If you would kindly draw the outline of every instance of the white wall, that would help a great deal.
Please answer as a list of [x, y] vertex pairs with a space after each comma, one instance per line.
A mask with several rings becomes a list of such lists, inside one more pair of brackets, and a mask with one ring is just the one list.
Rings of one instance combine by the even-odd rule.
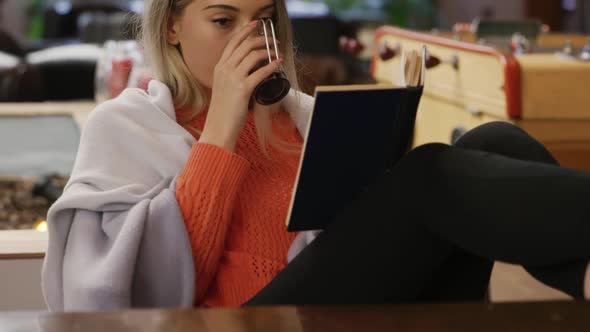
[[0, 311], [18, 311], [41, 310], [46, 310], [46, 306], [43, 299], [41, 289], [41, 275], [42, 259], [0, 259]]

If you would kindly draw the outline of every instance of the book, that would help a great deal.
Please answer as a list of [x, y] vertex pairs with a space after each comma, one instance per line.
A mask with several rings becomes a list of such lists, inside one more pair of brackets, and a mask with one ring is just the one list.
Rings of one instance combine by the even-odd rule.
[[395, 165], [410, 148], [412, 139], [416, 115], [423, 88], [425, 72], [426, 47], [421, 52], [415, 51], [402, 54], [401, 86], [378, 84], [373, 85], [321, 86], [316, 89], [314, 106], [310, 116], [310, 124], [302, 148], [302, 155], [286, 223], [289, 231], [321, 230], [358, 197], [364, 190]]

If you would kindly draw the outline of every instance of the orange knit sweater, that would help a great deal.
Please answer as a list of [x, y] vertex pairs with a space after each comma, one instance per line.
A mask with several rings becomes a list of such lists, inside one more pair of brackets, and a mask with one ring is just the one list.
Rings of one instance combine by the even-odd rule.
[[[286, 231], [285, 221], [299, 162], [300, 155], [284, 153], [269, 148], [272, 158], [267, 158], [260, 147], [256, 133], [253, 114], [249, 113], [234, 153], [213, 145], [198, 143], [193, 146], [189, 159], [177, 182], [176, 196], [189, 234], [196, 271], [196, 306], [217, 307], [233, 307], [242, 305], [262, 289], [286, 266], [287, 252], [296, 235]], [[285, 111], [273, 115], [273, 131], [289, 142], [301, 143], [301, 137]], [[206, 117], [205, 111], [191, 124], [202, 131]]]

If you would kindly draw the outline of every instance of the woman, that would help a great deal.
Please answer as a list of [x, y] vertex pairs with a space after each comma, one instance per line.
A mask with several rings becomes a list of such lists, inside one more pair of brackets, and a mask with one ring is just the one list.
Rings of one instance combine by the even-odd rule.
[[[485, 293], [493, 260], [498, 259], [525, 265], [536, 276], [580, 298], [584, 297], [584, 281], [590, 249], [588, 229], [584, 226], [588, 216], [583, 200], [590, 189], [588, 174], [557, 168], [553, 157], [538, 143], [517, 128], [497, 123], [471, 132], [455, 147], [428, 145], [409, 154], [310, 244], [310, 234], [288, 234], [284, 223], [299, 159], [300, 133], [305, 131], [310, 97], [293, 91], [283, 102], [267, 109], [256, 104], [248, 112], [253, 89], [281, 65], [292, 83], [296, 83], [291, 35], [284, 0], [147, 0], [143, 25], [144, 46], [158, 78], [150, 83], [148, 94], [133, 89], [98, 107], [90, 117], [82, 135], [79, 153], [71, 178], [61, 199], [52, 207], [48, 217], [50, 241], [43, 273], [44, 294], [51, 310], [109, 310], [127, 307], [226, 306], [280, 304], [336, 304], [481, 299]], [[277, 24], [282, 60], [259, 67], [267, 57], [264, 38], [256, 35], [256, 20], [271, 17]], [[554, 219], [566, 213], [568, 218], [558, 225]], [[548, 241], [556, 241], [556, 246], [548, 247]], [[288, 250], [294, 259], [287, 263]], [[564, 185], [567, 191], [555, 192]]]

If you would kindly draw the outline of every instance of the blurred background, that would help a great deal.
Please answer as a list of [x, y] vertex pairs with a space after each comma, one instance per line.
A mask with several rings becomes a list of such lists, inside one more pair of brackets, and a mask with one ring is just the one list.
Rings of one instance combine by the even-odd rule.
[[[132, 43], [105, 43], [109, 41], [131, 40], [135, 38], [132, 21], [135, 15], [141, 15], [144, 2], [140, 0], [0, 0], [0, 101], [76, 100], [98, 98], [104, 99], [104, 87], [95, 86], [96, 66], [101, 64], [102, 49], [108, 52], [110, 57], [129, 58], [139, 61], [141, 56]], [[509, 20], [537, 19], [554, 32], [590, 33], [590, 0], [513, 0], [509, 1], [473, 0], [287, 0], [295, 30], [297, 45], [301, 56], [305, 90], [312, 91], [315, 84], [335, 84], [367, 81], [368, 64], [366, 60], [370, 55], [370, 40], [360, 40], [360, 44], [343, 46], [340, 37], [372, 36], [363, 32], [385, 24], [423, 31], [453, 31], [459, 23], [471, 23], [475, 18]], [[344, 53], [355, 56], [354, 61]], [[357, 56], [365, 50], [365, 56]]]
[[[516, 19], [530, 17], [538, 18], [551, 26], [554, 31], [588, 31], [590, 24], [588, 0], [510, 0], [389, 0], [287, 0], [293, 13], [300, 15], [326, 15], [330, 13], [344, 20], [389, 23], [416, 29], [449, 29], [457, 22], [467, 22], [478, 16], [492, 18]], [[20, 42], [26, 44], [44, 39], [83, 37], [84, 27], [89, 23], [80, 21], [80, 16], [87, 14], [114, 14], [126, 12], [141, 13], [144, 1], [138, 0], [103, 0], [1, 0], [0, 28]], [[89, 20], [82, 17], [82, 21]]]

